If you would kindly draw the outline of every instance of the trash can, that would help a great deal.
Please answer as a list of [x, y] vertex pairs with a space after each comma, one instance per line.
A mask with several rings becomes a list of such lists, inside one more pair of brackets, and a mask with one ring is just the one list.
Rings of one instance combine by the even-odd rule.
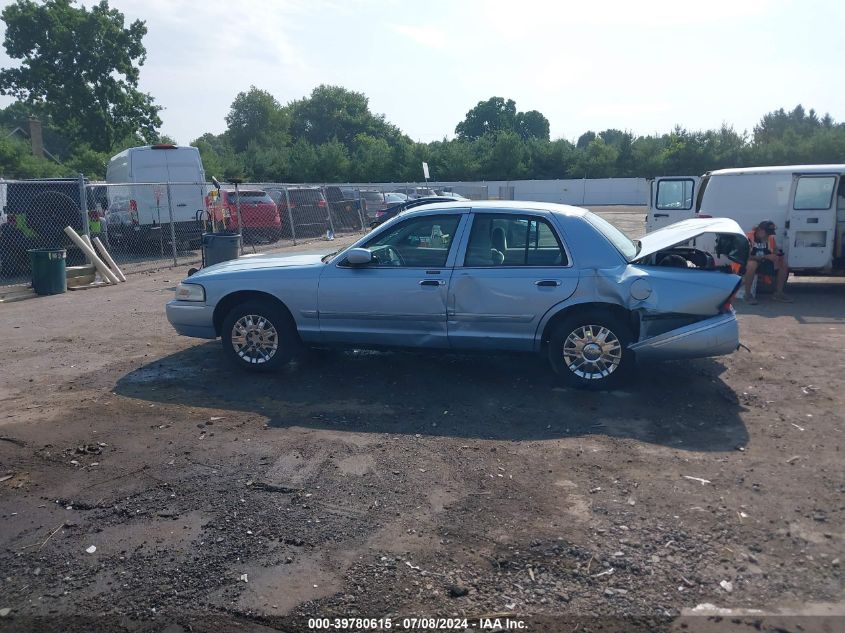
[[65, 293], [67, 289], [66, 270], [66, 249], [32, 249], [28, 250], [30, 258], [32, 277], [32, 285], [35, 292], [39, 295], [49, 295]]
[[204, 266], [210, 266], [214, 264], [238, 258], [241, 244], [241, 233], [219, 232], [217, 233], [203, 233], [202, 238], [203, 258]]

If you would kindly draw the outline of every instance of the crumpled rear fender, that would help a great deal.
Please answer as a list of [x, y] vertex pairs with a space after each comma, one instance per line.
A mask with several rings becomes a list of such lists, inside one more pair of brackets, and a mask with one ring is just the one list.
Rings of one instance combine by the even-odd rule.
[[535, 338], [535, 348], [540, 349], [550, 321], [563, 311], [590, 304], [622, 308], [641, 318], [656, 315], [680, 314], [693, 316], [712, 317], [720, 314], [720, 308], [736, 288], [741, 278], [736, 275], [715, 271], [634, 265], [629, 264], [611, 268], [582, 270], [577, 289], [569, 299], [553, 306], [539, 322]]

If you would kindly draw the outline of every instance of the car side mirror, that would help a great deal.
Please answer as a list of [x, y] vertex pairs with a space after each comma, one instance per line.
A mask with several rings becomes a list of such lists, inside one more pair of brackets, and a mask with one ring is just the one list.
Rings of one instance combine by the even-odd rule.
[[346, 255], [346, 260], [350, 265], [359, 266], [370, 264], [373, 260], [373, 254], [369, 249], [363, 248], [353, 248], [348, 251]]

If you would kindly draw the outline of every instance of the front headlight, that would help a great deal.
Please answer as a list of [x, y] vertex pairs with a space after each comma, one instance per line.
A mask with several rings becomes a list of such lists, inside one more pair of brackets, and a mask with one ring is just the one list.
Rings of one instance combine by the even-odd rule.
[[183, 301], [194, 301], [201, 302], [205, 300], [205, 292], [203, 287], [199, 284], [187, 283], [179, 283], [176, 289], [176, 299]]

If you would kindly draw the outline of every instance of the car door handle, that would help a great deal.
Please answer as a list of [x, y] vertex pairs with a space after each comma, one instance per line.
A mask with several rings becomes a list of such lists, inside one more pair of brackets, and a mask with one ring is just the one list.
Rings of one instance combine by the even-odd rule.
[[663, 213], [656, 213], [652, 216], [655, 218], [665, 217], [669, 217], [669, 214]]
[[187, 203], [179, 203], [175, 206], [180, 207], [186, 207], [187, 205]]
[[540, 280], [534, 282], [536, 286], [541, 287], [556, 287], [561, 285], [561, 282], [556, 280]]
[[438, 286], [445, 285], [445, 281], [441, 280], [426, 279], [419, 281], [419, 285], [424, 286]]

